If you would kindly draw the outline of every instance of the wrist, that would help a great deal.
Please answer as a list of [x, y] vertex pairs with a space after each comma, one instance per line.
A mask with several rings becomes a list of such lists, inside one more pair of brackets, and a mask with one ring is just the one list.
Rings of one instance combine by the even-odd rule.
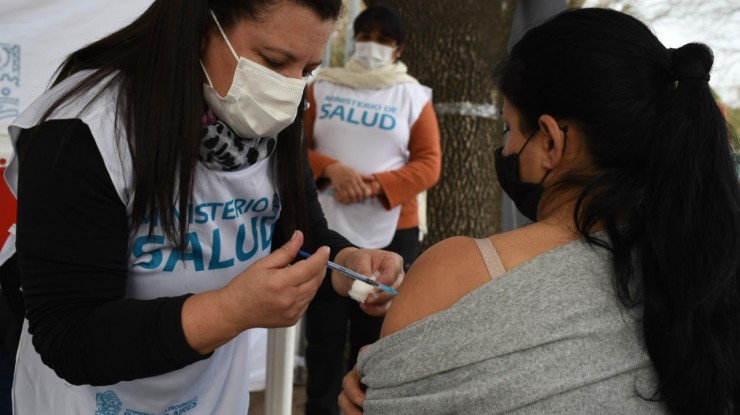
[[332, 171], [340, 164], [337, 160], [325, 166], [320, 177], [325, 178], [330, 180], [331, 178], [331, 171]]
[[181, 317], [184, 335], [191, 348], [202, 355], [208, 354], [233, 338], [241, 332], [238, 325], [232, 318], [234, 314], [227, 305], [221, 289], [193, 295], [186, 300], [181, 311]]

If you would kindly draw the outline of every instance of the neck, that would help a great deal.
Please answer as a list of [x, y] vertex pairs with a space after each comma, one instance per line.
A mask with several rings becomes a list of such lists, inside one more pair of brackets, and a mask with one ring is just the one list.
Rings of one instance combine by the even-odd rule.
[[580, 189], [563, 192], [557, 194], [553, 194], [546, 192], [541, 201], [539, 210], [537, 223], [542, 224], [546, 226], [558, 228], [564, 232], [570, 234], [578, 234], [573, 218], [573, 214], [575, 209], [577, 198], [580, 193]]
[[[580, 239], [581, 235], [578, 231], [574, 219], [574, 215], [577, 199], [583, 189], [578, 188], [549, 197], [546, 193], [541, 203], [540, 210], [537, 223], [541, 223], [547, 226], [559, 228], [562, 232], [569, 233]], [[590, 234], [603, 230], [604, 226], [602, 222], [597, 222], [588, 230]]]

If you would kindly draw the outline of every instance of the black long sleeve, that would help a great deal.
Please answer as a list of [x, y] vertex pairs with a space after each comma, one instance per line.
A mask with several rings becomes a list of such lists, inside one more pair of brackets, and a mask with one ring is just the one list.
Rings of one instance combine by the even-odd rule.
[[18, 144], [19, 163], [17, 241], [17, 250], [30, 333], [35, 347], [45, 364], [70, 383], [103, 385], [170, 372], [204, 358], [189, 347], [183, 332], [180, 313], [186, 296], [148, 300], [124, 299], [127, 275], [128, 224], [125, 207], [119, 198], [88, 127], [79, 120], [50, 121], [21, 134]]

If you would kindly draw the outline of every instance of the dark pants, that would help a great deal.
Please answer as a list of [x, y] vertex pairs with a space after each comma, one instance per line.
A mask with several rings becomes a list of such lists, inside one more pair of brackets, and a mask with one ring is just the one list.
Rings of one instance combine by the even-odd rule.
[[[383, 321], [383, 317], [372, 317], [366, 314], [359, 308], [359, 304], [350, 298], [340, 296], [334, 292], [319, 292], [309, 306], [304, 319], [307, 343], [306, 353], [307, 377], [307, 394], [306, 415], [339, 415], [337, 399], [341, 389], [341, 383], [345, 373], [355, 365], [359, 349], [363, 346], [374, 342], [378, 339]], [[405, 271], [417, 257], [419, 247], [418, 228], [396, 231], [390, 244], [383, 249], [397, 253], [403, 257]], [[350, 351], [345, 350], [348, 334]]]

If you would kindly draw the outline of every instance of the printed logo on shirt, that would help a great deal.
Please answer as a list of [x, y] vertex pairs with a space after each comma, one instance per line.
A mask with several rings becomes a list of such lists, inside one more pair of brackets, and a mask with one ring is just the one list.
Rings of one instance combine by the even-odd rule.
[[14, 119], [19, 115], [20, 103], [21, 56], [21, 47], [17, 44], [0, 43], [0, 122], [4, 122], [8, 123]]
[[369, 128], [378, 128], [382, 130], [393, 130], [397, 124], [396, 119], [397, 107], [372, 103], [331, 95], [326, 95], [319, 109], [320, 111], [319, 119], [333, 120], [347, 123]]
[[[120, 399], [115, 392], [110, 390], [96, 394], [96, 402], [97, 408], [94, 415], [121, 415], [121, 412], [123, 405]], [[155, 414], [150, 412], [146, 412], [128, 408], [124, 411], [123, 415], [181, 415], [197, 407], [197, 397], [184, 403], [173, 405], [160, 414]]]
[[[148, 226], [152, 219], [148, 217], [143, 226], [144, 233], [134, 239], [132, 246], [133, 266], [149, 270], [158, 270], [166, 272], [174, 272], [180, 262], [185, 262], [187, 267], [196, 271], [216, 270], [233, 267], [236, 262], [247, 262], [260, 252], [270, 250], [274, 227], [280, 208], [279, 196], [275, 193], [271, 202], [268, 198], [252, 199], [235, 199], [222, 202], [208, 202], [189, 206], [185, 216], [189, 225], [190, 232], [186, 234], [187, 244], [184, 251], [172, 250], [163, 233], [155, 232], [160, 227], [158, 216], [154, 218], [155, 233], [151, 235], [147, 235]], [[236, 228], [236, 237], [228, 237], [222, 234], [221, 227], [228, 225], [229, 230]], [[174, 212], [179, 221], [183, 216], [180, 212]], [[233, 221], [239, 221], [238, 226], [234, 226]]]

